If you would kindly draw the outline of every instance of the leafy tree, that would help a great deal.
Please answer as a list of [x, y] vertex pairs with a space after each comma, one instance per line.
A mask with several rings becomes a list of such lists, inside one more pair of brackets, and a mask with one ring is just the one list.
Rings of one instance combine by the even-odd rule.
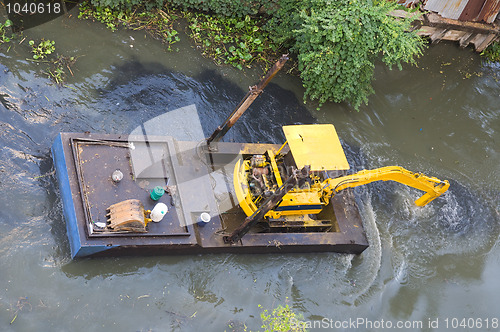
[[415, 32], [409, 32], [413, 18], [395, 19], [387, 14], [398, 5], [394, 2], [384, 1], [374, 2], [367, 0], [281, 0], [282, 12], [277, 14], [270, 24], [276, 30], [275, 39], [283, 41], [290, 39], [292, 49], [298, 56], [300, 74], [306, 91], [305, 98], [319, 101], [320, 105], [330, 100], [336, 102], [349, 101], [357, 110], [363, 102], [367, 103], [367, 97], [374, 91], [371, 85], [375, 62], [380, 59], [391, 68], [395, 64], [401, 69], [401, 63], [415, 63], [414, 57], [422, 54], [424, 43]]

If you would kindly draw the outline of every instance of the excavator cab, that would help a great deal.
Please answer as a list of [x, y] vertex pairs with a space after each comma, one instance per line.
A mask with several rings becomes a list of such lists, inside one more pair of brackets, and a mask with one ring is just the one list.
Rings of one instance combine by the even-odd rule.
[[314, 217], [329, 203], [329, 198], [323, 197], [321, 187], [322, 182], [332, 174], [339, 175], [350, 168], [334, 126], [329, 124], [321, 125], [292, 125], [283, 127], [286, 141], [277, 152], [269, 150], [259, 155], [252, 155], [244, 156], [243, 161], [236, 163], [234, 177], [235, 190], [241, 207], [248, 216], [252, 215], [264, 200], [269, 197], [275, 192], [299, 169], [309, 165], [310, 172], [304, 180], [290, 188], [277, 205], [265, 215], [271, 227], [323, 227], [332, 226]]

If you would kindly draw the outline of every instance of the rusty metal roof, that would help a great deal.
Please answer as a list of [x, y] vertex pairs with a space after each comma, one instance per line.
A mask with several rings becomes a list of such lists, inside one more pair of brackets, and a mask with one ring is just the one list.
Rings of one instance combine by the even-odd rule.
[[432, 11], [439, 13], [443, 17], [453, 19], [458, 19], [469, 1], [476, 1], [474, 0], [428, 0], [425, 5], [424, 9]]
[[467, 21], [492, 23], [496, 18], [500, 10], [500, 0], [427, 0], [424, 7], [425, 10], [433, 11], [438, 13], [445, 18]]
[[[486, 0], [482, 6], [476, 8], [472, 7], [471, 14], [472, 18], [476, 15], [473, 20], [478, 22], [483, 21], [489, 23], [493, 23], [496, 18], [500, 10], [500, 0]], [[461, 16], [460, 20], [461, 19], [467, 20], [468, 16]], [[463, 15], [467, 13], [468, 8], [466, 7], [463, 13]], [[479, 9], [477, 16], [474, 9]]]

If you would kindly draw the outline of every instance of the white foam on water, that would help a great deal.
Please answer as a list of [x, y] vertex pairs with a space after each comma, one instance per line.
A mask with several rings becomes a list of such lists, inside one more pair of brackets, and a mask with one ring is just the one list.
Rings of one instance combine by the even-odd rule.
[[364, 302], [365, 297], [369, 297], [371, 293], [371, 289], [375, 284], [381, 267], [382, 257], [382, 248], [380, 232], [377, 226], [376, 219], [377, 217], [372, 205], [371, 198], [369, 195], [363, 195], [363, 198], [358, 204], [366, 235], [370, 246], [358, 257], [355, 257], [351, 260], [360, 260], [360, 269], [351, 269], [350, 273], [355, 273], [356, 286], [353, 290], [351, 296], [354, 300], [354, 303]]

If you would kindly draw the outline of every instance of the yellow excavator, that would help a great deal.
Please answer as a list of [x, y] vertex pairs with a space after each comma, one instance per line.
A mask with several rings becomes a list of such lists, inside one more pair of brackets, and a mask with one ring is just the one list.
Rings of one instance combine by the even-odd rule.
[[[331, 197], [342, 190], [378, 181], [395, 181], [421, 190], [426, 193], [415, 201], [417, 206], [423, 206], [444, 193], [449, 187], [449, 182], [440, 180], [434, 177], [429, 177], [421, 173], [414, 173], [398, 166], [389, 166], [371, 170], [365, 170], [346, 176], [346, 172], [350, 168], [334, 126], [329, 123], [319, 125], [295, 125], [282, 127], [287, 140], [277, 152], [269, 150], [262, 154], [252, 155], [243, 155], [243, 159], [237, 162], [234, 169], [234, 187], [239, 204], [247, 216], [254, 216], [260, 208], [266, 212], [259, 218], [275, 221], [279, 220], [281, 225], [302, 223], [305, 227], [322, 223], [315, 218], [329, 202]], [[267, 208], [262, 206], [267, 201]]]
[[[244, 222], [229, 235], [224, 237], [226, 243], [236, 243], [257, 223], [267, 222], [269, 229], [274, 228], [277, 232], [292, 228], [296, 230], [331, 229], [334, 225], [328, 220], [322, 220], [321, 212], [330, 202], [332, 197], [340, 191], [377, 181], [395, 181], [421, 190], [426, 193], [414, 202], [422, 207], [448, 190], [449, 182], [419, 173], [414, 173], [396, 165], [370, 170], [364, 170], [348, 176], [347, 172], [350, 168], [334, 126], [330, 124], [283, 126], [286, 141], [277, 151], [271, 150], [263, 151], [258, 154], [249, 154], [242, 150], [243, 158], [236, 163], [234, 170], [233, 184], [239, 205], [247, 216]], [[288, 59], [288, 55], [283, 55], [257, 85], [250, 87], [249, 92], [228, 117], [213, 133], [207, 140], [207, 146], [210, 152], [217, 152], [217, 144], [220, 140], [262, 92], [264, 88], [283, 66]]]

